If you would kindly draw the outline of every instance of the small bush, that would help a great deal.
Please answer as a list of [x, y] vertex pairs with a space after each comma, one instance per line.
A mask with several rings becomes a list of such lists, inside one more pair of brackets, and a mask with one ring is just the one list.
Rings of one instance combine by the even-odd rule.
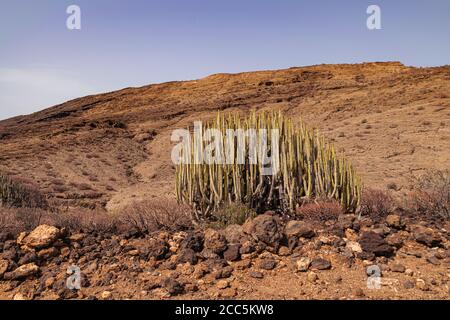
[[338, 201], [332, 200], [328, 200], [326, 201], [322, 201], [304, 204], [297, 209], [297, 214], [304, 219], [317, 222], [322, 222], [331, 220], [334, 221], [338, 220], [339, 215], [344, 214], [344, 210]]
[[160, 230], [173, 231], [187, 230], [193, 227], [190, 208], [186, 205], [179, 204], [174, 200], [161, 198], [153, 200], [148, 200], [134, 203], [125, 208], [120, 215], [120, 220], [129, 226], [143, 233], [148, 233]]
[[412, 209], [419, 213], [431, 218], [450, 219], [450, 170], [433, 170], [427, 172], [420, 177], [415, 179], [415, 187], [411, 194], [411, 201]]
[[374, 189], [366, 189], [363, 193], [361, 203], [360, 214], [369, 216], [374, 222], [379, 222], [383, 220], [387, 216], [394, 211], [395, 207], [395, 202], [391, 195], [385, 191]]
[[26, 231], [30, 231], [37, 227], [42, 222], [42, 218], [47, 213], [43, 210], [34, 208], [4, 208], [0, 207], [0, 232], [7, 232], [17, 236], [21, 232]]

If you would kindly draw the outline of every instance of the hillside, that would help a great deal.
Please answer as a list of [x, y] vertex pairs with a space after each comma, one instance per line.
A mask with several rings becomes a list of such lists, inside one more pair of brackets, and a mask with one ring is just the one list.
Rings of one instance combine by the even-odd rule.
[[250, 110], [282, 110], [287, 115], [295, 119], [303, 118], [309, 126], [319, 128], [355, 165], [368, 187], [394, 189], [400, 195], [410, 188], [410, 178], [430, 168], [450, 168], [450, 67], [422, 68], [407, 67], [397, 62], [350, 65], [326, 65], [234, 74], [218, 74], [194, 81], [162, 83], [80, 98], [30, 115], [17, 117], [0, 122], [0, 171], [33, 183], [59, 203], [71, 206], [104, 207], [110, 210], [121, 207], [132, 201], [173, 193], [174, 167], [170, 161], [171, 148], [170, 135], [174, 129], [185, 128], [195, 121], [211, 118], [217, 110], [246, 113]]

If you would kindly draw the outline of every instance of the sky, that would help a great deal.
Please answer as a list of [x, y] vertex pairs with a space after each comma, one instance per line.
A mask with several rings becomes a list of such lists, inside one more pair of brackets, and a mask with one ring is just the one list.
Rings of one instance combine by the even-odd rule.
[[[450, 64], [450, 1], [445, 0], [260, 0], [12, 0], [0, 0], [0, 119], [34, 112], [71, 99], [91, 94], [168, 81], [198, 79], [214, 73], [228, 73], [285, 68], [327, 63], [356, 63], [372, 61], [399, 61], [411, 66], [437, 66]], [[378, 5], [381, 10], [381, 30], [369, 30], [365, 22], [369, 16], [366, 11], [369, 5]], [[66, 11], [70, 5], [77, 5], [81, 10], [81, 30], [69, 30], [65, 24], [70, 15]]]

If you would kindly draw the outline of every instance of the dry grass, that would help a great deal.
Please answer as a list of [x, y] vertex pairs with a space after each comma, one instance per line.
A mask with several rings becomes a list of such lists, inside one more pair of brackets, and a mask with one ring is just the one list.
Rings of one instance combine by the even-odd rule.
[[258, 214], [254, 210], [243, 204], [239, 203], [233, 203], [222, 206], [219, 210], [212, 213], [210, 221], [206, 222], [206, 226], [218, 229], [224, 229], [229, 225], [236, 224], [241, 225], [249, 218], [253, 218]]
[[120, 216], [121, 221], [142, 233], [150, 233], [158, 230], [175, 231], [191, 229], [193, 226], [191, 216], [191, 209], [186, 205], [179, 204], [174, 200], [161, 198], [159, 199], [142, 201], [133, 203], [123, 210]]

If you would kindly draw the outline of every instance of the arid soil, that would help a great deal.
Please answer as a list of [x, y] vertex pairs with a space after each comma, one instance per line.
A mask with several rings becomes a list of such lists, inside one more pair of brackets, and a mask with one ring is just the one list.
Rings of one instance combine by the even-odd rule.
[[[306, 221], [292, 221], [285, 224], [274, 214], [267, 213], [247, 222], [243, 226], [233, 225], [222, 231], [211, 230], [169, 233], [159, 232], [149, 236], [127, 233], [117, 235], [99, 234], [70, 234], [65, 230], [43, 225], [31, 232], [10, 240], [4, 235], [0, 242], [3, 251], [0, 261], [0, 299], [183, 299], [450, 299], [450, 244], [448, 231], [428, 228], [425, 223], [411, 223], [395, 215], [388, 216], [384, 222], [376, 224], [369, 218], [358, 220], [354, 215], [341, 215], [338, 220], [328, 221], [323, 228]], [[74, 265], [80, 268], [80, 289], [67, 289], [68, 269]], [[371, 280], [377, 281], [370, 287]], [[374, 279], [370, 275], [380, 277]]]
[[411, 186], [410, 178], [430, 168], [442, 169], [450, 167], [450, 67], [424, 68], [407, 67], [397, 62], [350, 65], [323, 65], [275, 71], [267, 71], [236, 74], [218, 74], [194, 81], [164, 83], [81, 98], [29, 115], [0, 122], [0, 171], [34, 182], [45, 192], [58, 202], [68, 206], [103, 207], [113, 211], [133, 201], [174, 194], [174, 167], [170, 159], [172, 145], [170, 138], [172, 130], [191, 126], [193, 121], [211, 119], [217, 110], [246, 113], [250, 110], [281, 110], [294, 119], [303, 118], [309, 126], [317, 128], [353, 161], [367, 186], [384, 189], [388, 187], [402, 196]]

